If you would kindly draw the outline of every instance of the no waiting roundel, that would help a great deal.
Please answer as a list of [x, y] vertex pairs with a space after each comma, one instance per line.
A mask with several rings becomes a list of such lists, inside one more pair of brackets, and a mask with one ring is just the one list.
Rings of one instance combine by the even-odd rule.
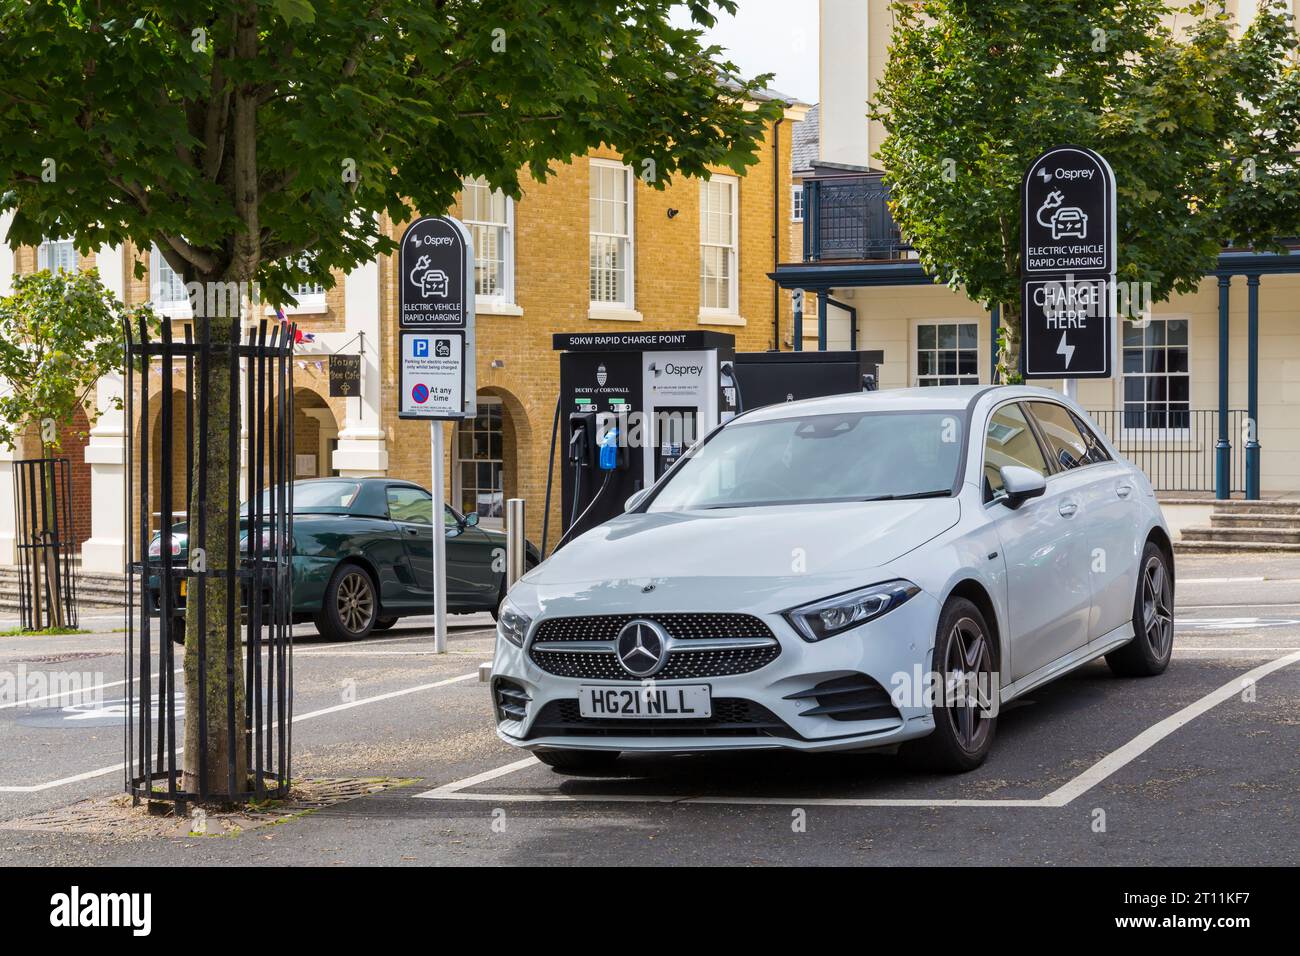
[[1084, 147], [1066, 145], [1052, 148], [1041, 155], [1030, 165], [1022, 184], [1022, 227], [1021, 270], [1023, 276], [1106, 276], [1115, 272], [1117, 242], [1115, 184], [1113, 171], [1103, 157]]

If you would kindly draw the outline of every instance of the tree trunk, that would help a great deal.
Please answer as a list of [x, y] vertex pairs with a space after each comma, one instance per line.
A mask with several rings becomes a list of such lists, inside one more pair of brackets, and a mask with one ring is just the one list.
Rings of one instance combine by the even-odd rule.
[[1020, 309], [1018, 305], [1003, 305], [1000, 311], [1001, 317], [997, 344], [998, 354], [997, 365], [999, 384], [1018, 384], [1022, 382], [1020, 369], [1021, 327]]
[[[206, 390], [195, 397], [206, 405], [206, 430], [195, 427], [195, 472], [191, 491], [192, 513], [187, 516], [191, 568], [200, 558], [194, 548], [202, 547], [201, 559], [208, 572], [201, 586], [206, 615], [202, 633], [199, 620], [200, 587], [192, 588], [187, 598], [184, 672], [186, 707], [183, 787], [192, 793], [230, 794], [232, 775], [235, 792], [249, 789], [246, 745], [243, 628], [244, 616], [237, 579], [232, 592], [225, 571], [239, 563], [239, 417], [231, 415], [231, 354], [223, 349], [239, 338], [238, 313], [233, 317], [195, 317], [196, 341], [204, 341], [204, 324], [211, 323], [212, 348]], [[236, 437], [236, 452], [232, 461], [229, 448], [232, 430]], [[200, 700], [206, 727], [206, 740], [201, 739]], [[199, 647], [205, 647], [201, 688]], [[195, 368], [196, 388], [201, 388], [201, 364]], [[233, 554], [230, 549], [230, 527], [235, 524]], [[207, 289], [215, 277], [199, 277]], [[232, 482], [234, 487], [235, 514], [230, 508]], [[204, 540], [198, 539], [201, 520]], [[227, 668], [228, 641], [231, 658]]]

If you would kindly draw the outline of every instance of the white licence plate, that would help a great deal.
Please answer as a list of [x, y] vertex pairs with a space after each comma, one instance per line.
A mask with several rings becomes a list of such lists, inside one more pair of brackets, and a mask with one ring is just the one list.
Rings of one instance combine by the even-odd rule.
[[579, 711], [583, 717], [600, 718], [625, 718], [686, 719], [711, 717], [710, 685], [675, 685], [652, 687], [634, 685], [583, 685], [578, 688]]

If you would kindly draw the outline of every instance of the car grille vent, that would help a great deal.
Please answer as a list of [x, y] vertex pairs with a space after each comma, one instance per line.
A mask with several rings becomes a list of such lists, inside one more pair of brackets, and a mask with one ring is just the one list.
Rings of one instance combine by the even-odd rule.
[[505, 720], [519, 721], [524, 719], [526, 715], [526, 708], [531, 699], [524, 688], [516, 682], [499, 677], [493, 684], [493, 699], [497, 714], [498, 722]]
[[[637, 615], [600, 615], [546, 619], [540, 623], [530, 643], [529, 657], [543, 670], [556, 676], [599, 681], [636, 681], [640, 679], [622, 668], [613, 652], [613, 644], [620, 630], [632, 619], [648, 619], [659, 623], [674, 640], [684, 644], [694, 640], [749, 638], [767, 638], [771, 644], [758, 647], [693, 650], [679, 646], [670, 653], [663, 667], [653, 677], [659, 681], [711, 678], [749, 673], [766, 666], [780, 656], [781, 648], [770, 628], [754, 615], [722, 613], [672, 613]], [[570, 641], [609, 641], [610, 649], [577, 652], [539, 649], [538, 643], [560, 643]]]
[[815, 706], [800, 713], [800, 717], [823, 716], [840, 721], [856, 721], [886, 719], [901, 719], [901, 715], [894, 705], [887, 690], [872, 678], [864, 674], [853, 674], [819, 683], [810, 689], [785, 696], [787, 700], [815, 700]]

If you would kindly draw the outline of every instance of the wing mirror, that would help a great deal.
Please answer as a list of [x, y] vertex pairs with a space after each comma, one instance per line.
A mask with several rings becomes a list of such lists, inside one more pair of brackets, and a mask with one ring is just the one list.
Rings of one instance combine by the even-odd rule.
[[645, 499], [650, 489], [648, 488], [643, 488], [632, 495], [625, 501], [624, 512], [630, 512], [636, 509]]
[[999, 469], [1005, 495], [1004, 500], [1008, 507], [1015, 509], [1029, 499], [1043, 495], [1046, 487], [1045, 477], [1040, 473], [1030, 468], [1017, 465], [1006, 465]]
[[480, 516], [477, 512], [472, 512], [465, 515], [463, 523], [465, 527], [474, 527], [478, 525]]

